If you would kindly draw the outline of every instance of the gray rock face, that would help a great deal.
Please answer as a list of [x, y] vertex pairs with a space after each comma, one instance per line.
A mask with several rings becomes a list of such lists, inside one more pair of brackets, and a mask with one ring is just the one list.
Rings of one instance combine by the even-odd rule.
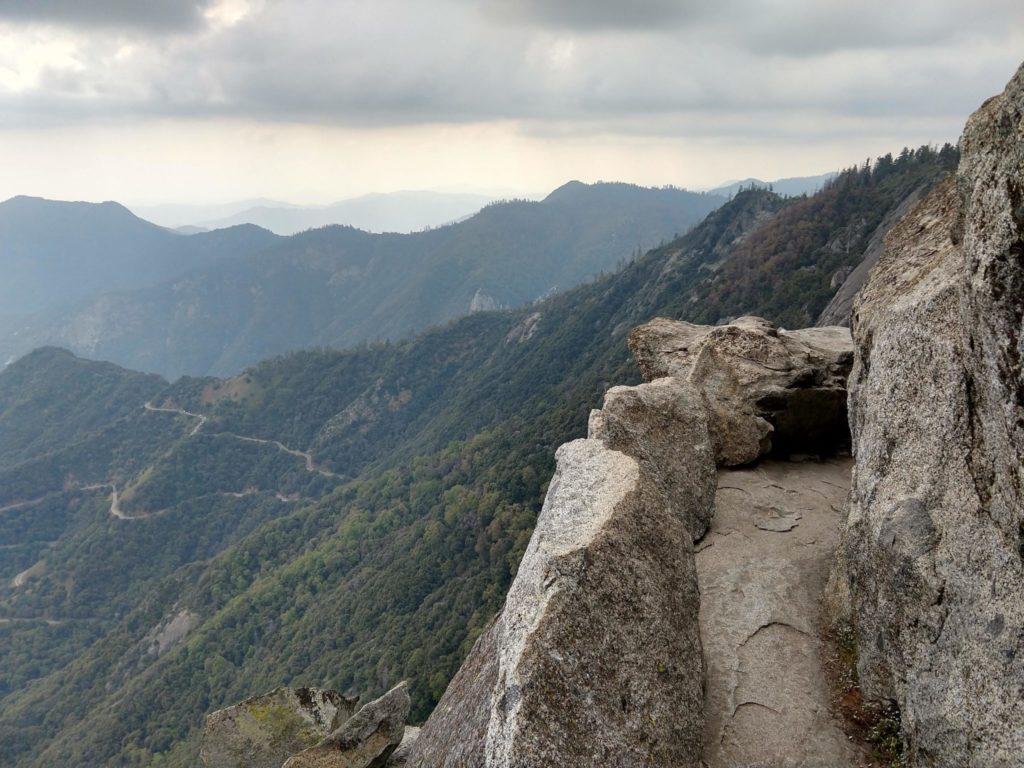
[[868, 698], [895, 700], [900, 707], [912, 766], [1003, 768], [1019, 764], [1024, 750], [1024, 409], [1024, 325], [1024, 67], [1001, 96], [989, 101], [970, 119], [962, 143], [962, 162], [956, 177], [939, 186], [889, 235], [886, 251], [855, 304], [853, 320], [856, 357], [850, 384], [851, 421], [856, 460], [840, 573], [846, 575], [850, 607], [859, 638], [859, 667], [862, 690]]
[[[590, 438], [566, 444], [557, 451], [558, 466], [531, 542], [497, 620], [478, 642], [415, 745], [408, 765], [435, 768], [445, 766], [521, 768], [560, 765], [657, 766], [697, 766], [701, 750], [702, 712], [702, 663], [698, 623], [698, 601], [690, 532], [679, 514], [664, 503], [663, 490], [644, 476], [643, 463]], [[693, 460], [710, 467], [710, 451], [706, 446]]]
[[914, 190], [894, 209], [887, 215], [872, 234], [861, 260], [855, 268], [845, 273], [838, 273], [834, 279], [838, 284], [831, 286], [839, 288], [816, 322], [816, 326], [849, 326], [854, 298], [865, 283], [870, 272], [884, 251], [884, 241], [890, 230], [919, 203], [926, 190], [922, 187]]
[[407, 765], [414, 746], [420, 734], [421, 728], [410, 726], [406, 726], [404, 730], [404, 735], [400, 744], [390, 756], [387, 761], [386, 768], [401, 768]]
[[364, 706], [336, 730], [317, 744], [294, 755], [284, 763], [283, 768], [383, 768], [387, 765], [388, 759], [402, 741], [405, 734], [405, 725], [410, 709], [410, 701], [407, 683], [403, 682], [378, 699]]
[[212, 768], [280, 768], [283, 762], [294, 753], [316, 744], [353, 714], [358, 700], [346, 698], [335, 692], [312, 688], [278, 688], [268, 694], [250, 698], [237, 705], [211, 713], [207, 718], [203, 734], [200, 754], [204, 764]]
[[828, 452], [844, 441], [847, 435], [845, 382], [852, 362], [852, 342], [847, 328], [832, 327], [785, 331], [758, 317], [742, 317], [725, 326], [704, 326], [660, 318], [633, 330], [628, 340], [635, 359], [647, 381], [666, 376], [683, 379], [701, 394], [708, 414], [709, 429], [718, 464], [729, 466], [747, 464], [773, 450], [783, 453], [797, 446], [801, 452]]
[[708, 421], [699, 394], [683, 380], [667, 377], [636, 387], [614, 387], [606, 393], [602, 410], [596, 410], [591, 413], [589, 437], [601, 440], [606, 446], [635, 458], [658, 491], [665, 508], [680, 518], [695, 540], [704, 535], [713, 514], [716, 483], [715, 463], [708, 436]]

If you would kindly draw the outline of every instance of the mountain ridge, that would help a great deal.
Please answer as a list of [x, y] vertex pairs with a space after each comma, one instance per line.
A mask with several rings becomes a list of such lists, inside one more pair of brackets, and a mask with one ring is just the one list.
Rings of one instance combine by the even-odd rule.
[[[316, 345], [342, 347], [367, 341], [397, 339], [481, 307], [519, 306], [585, 281], [690, 228], [722, 202], [719, 197], [621, 184], [587, 185], [577, 183], [563, 186], [544, 201], [509, 201], [490, 204], [465, 221], [411, 235], [367, 233], [352, 227], [334, 225], [267, 242], [264, 246], [153, 285], [98, 296], [69, 308], [23, 322], [0, 338], [0, 359], [9, 359], [34, 346], [56, 344], [90, 356], [174, 377], [184, 373], [230, 375], [266, 357]], [[202, 243], [249, 232], [238, 228], [176, 238]]]

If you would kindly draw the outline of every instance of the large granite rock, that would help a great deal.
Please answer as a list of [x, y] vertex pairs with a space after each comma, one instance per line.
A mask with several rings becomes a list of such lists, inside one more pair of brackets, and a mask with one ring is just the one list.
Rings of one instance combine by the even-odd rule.
[[421, 731], [421, 728], [412, 726], [406, 726], [402, 740], [398, 747], [390, 755], [386, 763], [386, 768], [402, 768], [407, 765], [413, 749]]
[[[679, 514], [664, 503], [663, 490], [645, 476], [641, 462], [590, 438], [566, 444], [557, 451], [558, 466], [536, 528], [500, 615], [478, 642], [419, 737], [408, 764], [420, 768], [570, 766], [697, 766], [701, 751], [702, 711], [702, 662], [697, 618], [699, 605], [690, 533]], [[694, 461], [710, 462], [710, 451], [706, 448]]]
[[686, 381], [701, 394], [708, 413], [709, 429], [718, 464], [729, 466], [747, 464], [772, 451], [783, 453], [794, 450], [804, 453], [828, 452], [843, 444], [848, 437], [845, 384], [853, 358], [849, 329], [838, 327], [813, 328], [794, 331], [781, 330], [759, 317], [741, 317], [726, 326], [703, 326], [660, 317], [631, 331], [629, 342], [634, 358], [648, 382], [668, 375]]
[[291, 689], [282, 687], [267, 694], [250, 698], [234, 706], [211, 713], [207, 718], [203, 733], [200, 754], [204, 764], [210, 768], [278, 768], [294, 753], [314, 745], [351, 717], [359, 700], [347, 698], [335, 692], [312, 688]]
[[894, 700], [901, 710], [911, 766], [1002, 768], [1020, 765], [1024, 749], [1024, 374], [1024, 67], [1001, 96], [989, 101], [970, 119], [962, 143], [962, 163], [956, 176], [937, 188], [889, 234], [886, 251], [855, 304], [853, 319], [856, 358], [850, 384], [851, 423], [856, 460], [840, 574], [845, 575], [852, 616], [859, 639], [859, 672], [863, 692], [869, 698]]
[[283, 768], [383, 768], [387, 765], [389, 757], [402, 742], [405, 734], [405, 725], [410, 709], [410, 701], [407, 683], [403, 682], [379, 698], [363, 707], [333, 732], [317, 744], [294, 755], [284, 763]]
[[717, 479], [713, 452], [709, 441], [708, 420], [699, 395], [688, 382], [667, 376], [637, 387], [614, 387], [605, 394], [603, 409], [591, 412], [588, 437], [601, 440], [606, 446], [635, 458], [660, 495], [661, 504], [683, 522], [695, 540], [704, 536], [713, 514]]

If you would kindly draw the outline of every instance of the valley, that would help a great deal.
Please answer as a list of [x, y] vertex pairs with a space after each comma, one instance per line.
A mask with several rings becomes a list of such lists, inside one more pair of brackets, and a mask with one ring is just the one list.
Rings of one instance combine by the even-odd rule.
[[[631, 328], [659, 314], [709, 322], [752, 311], [793, 327], [811, 324], [831, 300], [835, 273], [856, 263], [888, 211], [943, 176], [956, 156], [925, 148], [888, 170], [850, 170], [813, 198], [784, 199], [764, 189], [741, 192], [690, 232], [583, 286], [519, 309], [477, 313], [404, 341], [339, 351], [309, 350], [265, 361], [233, 379], [183, 378], [173, 383], [47, 349], [12, 364], [0, 376], [0, 506], [42, 500], [0, 515], [0, 555], [5, 581], [44, 559], [47, 571], [0, 596], [1, 615], [24, 620], [1, 627], [0, 666], [8, 675], [0, 684], [0, 747], [27, 765], [100, 763], [113, 760], [191, 765], [203, 713], [288, 681], [374, 695], [409, 677], [413, 720], [422, 722], [501, 602], [526, 547], [552, 471], [554, 448], [581, 433], [608, 386], [640, 380], [624, 341]], [[143, 640], [184, 610], [198, 617], [194, 627], [156, 657]], [[117, 484], [122, 521], [110, 516], [110, 494], [83, 495], [63, 488], [102, 481]], [[28, 390], [48, 399], [47, 410], [21, 395]]]

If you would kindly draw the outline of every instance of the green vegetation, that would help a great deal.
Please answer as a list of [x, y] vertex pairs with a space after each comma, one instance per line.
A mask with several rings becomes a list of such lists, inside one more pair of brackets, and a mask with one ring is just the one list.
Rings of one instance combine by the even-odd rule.
[[[609, 386], [638, 381], [624, 341], [630, 329], [658, 314], [702, 320], [756, 313], [789, 322], [820, 310], [829, 299], [834, 269], [857, 261], [856, 247], [908, 191], [938, 178], [949, 163], [949, 152], [917, 151], [899, 159], [849, 171], [814, 198], [783, 199], [766, 190], [744, 190], [694, 230], [593, 283], [515, 311], [478, 313], [407, 341], [340, 352], [310, 351], [270, 360], [231, 381], [185, 379], [156, 393], [114, 394], [91, 405], [97, 416], [62, 441], [36, 445], [26, 463], [0, 465], [0, 507], [35, 491], [49, 501], [18, 509], [8, 535], [25, 551], [0, 549], [0, 569], [9, 574], [35, 557], [46, 566], [21, 586], [0, 591], [0, 616], [51, 619], [3, 625], [0, 752], [19, 765], [193, 765], [203, 713], [283, 684], [324, 686], [372, 697], [405, 677], [411, 681], [414, 719], [425, 718], [483, 627], [500, 606], [540, 510], [558, 444], [583, 435], [588, 414]], [[181, 643], [157, 655], [152, 639], [167, 620], [186, 609], [200, 621]], [[113, 519], [105, 491], [82, 491], [84, 483], [114, 480], [126, 491], [125, 511], [148, 514], [140, 520]], [[0, 375], [0, 394], [15, 375], [18, 388], [34, 387], [36, 376], [61, 375], [29, 357]], [[305, 461], [270, 446], [239, 441], [238, 435], [275, 441], [310, 454], [337, 479], [306, 470]], [[145, 400], [209, 416], [196, 435], [194, 418], [143, 411]], [[836, 261], [835, 242], [852, 243]], [[65, 356], [68, 366], [100, 366]]]

